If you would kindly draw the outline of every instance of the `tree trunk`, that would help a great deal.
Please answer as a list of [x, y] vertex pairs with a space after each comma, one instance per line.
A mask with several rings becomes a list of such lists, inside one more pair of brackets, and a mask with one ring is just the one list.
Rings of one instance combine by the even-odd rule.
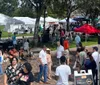
[[67, 27], [66, 31], [69, 31], [70, 30], [70, 26], [69, 23], [70, 25], [69, 20], [70, 16], [68, 16], [66, 22], [67, 20]]
[[38, 34], [39, 24], [40, 18], [39, 16], [36, 20], [35, 24], [34, 35], [34, 41], [36, 47], [38, 43]]
[[69, 31], [70, 29], [70, 24], [69, 26], [70, 22], [69, 21], [71, 13], [71, 9], [68, 9], [67, 14], [67, 21], [66, 19], [67, 26], [66, 31]]

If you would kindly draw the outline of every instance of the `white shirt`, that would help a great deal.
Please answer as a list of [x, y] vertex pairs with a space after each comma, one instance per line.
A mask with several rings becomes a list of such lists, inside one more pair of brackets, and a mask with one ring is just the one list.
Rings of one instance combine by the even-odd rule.
[[57, 46], [57, 58], [60, 58], [62, 55], [63, 50], [64, 52], [64, 48], [61, 44], [58, 48]]
[[96, 51], [92, 53], [93, 58], [95, 61], [98, 69], [98, 64], [100, 60], [99, 61], [100, 58], [98, 57], [100, 57], [98, 52]]
[[56, 85], [70, 85], [68, 83], [69, 75], [71, 75], [71, 70], [69, 66], [67, 65], [61, 65], [56, 68], [56, 72], [55, 75], [58, 76], [59, 76], [59, 78]]
[[47, 60], [46, 53], [44, 50], [41, 50], [39, 54], [39, 58], [40, 58], [43, 64], [47, 64]]
[[26, 42], [24, 44], [24, 50], [28, 50], [29, 48], [29, 44], [30, 43]]

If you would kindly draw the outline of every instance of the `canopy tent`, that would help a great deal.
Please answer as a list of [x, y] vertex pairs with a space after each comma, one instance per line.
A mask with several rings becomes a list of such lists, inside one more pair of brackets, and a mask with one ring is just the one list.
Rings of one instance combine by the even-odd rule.
[[46, 17], [46, 22], [58, 22], [60, 20], [50, 17]]
[[83, 16], [75, 16], [73, 19], [73, 20], [78, 21], [90, 21], [90, 19]]
[[0, 13], [0, 25], [6, 25], [6, 22], [5, 22], [7, 18], [8, 18], [10, 17]]
[[35, 24], [36, 19], [35, 19], [28, 17], [13, 17], [13, 18], [21, 21], [25, 23], [26, 24]]
[[[66, 23], [67, 18], [65, 19], [58, 21], [61, 23]], [[69, 20], [70, 23], [75, 23], [76, 21], [71, 18]]]
[[84, 24], [84, 25], [78, 28], [74, 29], [75, 32], [80, 32], [88, 34], [99, 33], [100, 33], [100, 30], [99, 30], [92, 26], [88, 24]]
[[5, 22], [8, 24], [25, 24], [23, 21], [19, 20], [9, 17], [10, 18], [7, 18]]
[[[45, 20], [47, 23], [52, 22], [59, 22], [59, 20], [52, 17], [46, 17]], [[40, 22], [44, 22], [44, 18], [42, 17], [40, 17]]]

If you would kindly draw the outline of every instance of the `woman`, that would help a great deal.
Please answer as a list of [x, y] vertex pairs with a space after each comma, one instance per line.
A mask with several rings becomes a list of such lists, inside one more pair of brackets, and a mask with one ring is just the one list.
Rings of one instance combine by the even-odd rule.
[[48, 47], [46, 50], [47, 56], [48, 68], [48, 78], [51, 79], [51, 70], [52, 62], [50, 50]]
[[18, 64], [18, 59], [16, 57], [12, 57], [10, 60], [10, 65], [6, 68], [4, 76], [4, 85], [15, 85], [17, 80], [18, 75], [21, 69], [21, 64]]
[[94, 78], [96, 70], [96, 66], [97, 68], [96, 63], [93, 58], [90, 52], [88, 52], [87, 55], [87, 57], [84, 63], [86, 71], [88, 71], [90, 68], [92, 70], [93, 78]]
[[24, 65], [24, 67], [22, 71], [20, 72], [19, 77], [18, 85], [32, 85], [34, 80], [34, 79], [33, 75], [31, 71], [32, 69], [32, 65], [31, 67], [30, 63], [26, 62]]

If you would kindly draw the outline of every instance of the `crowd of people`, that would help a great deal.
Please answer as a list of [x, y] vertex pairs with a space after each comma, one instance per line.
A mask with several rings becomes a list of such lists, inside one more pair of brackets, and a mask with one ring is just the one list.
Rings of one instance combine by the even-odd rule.
[[[16, 49], [17, 43], [16, 35], [14, 34], [13, 38], [12, 36], [13, 44], [13, 48], [12, 48], [8, 51], [3, 51], [3, 53], [0, 49], [0, 75], [4, 75], [4, 85], [33, 85], [35, 80], [34, 79], [35, 76], [33, 75], [32, 70], [32, 64], [29, 64], [31, 63], [27, 61], [28, 57], [32, 58], [33, 54], [32, 55], [31, 51], [29, 47], [29, 43], [28, 40], [25, 40], [22, 47], [21, 46], [19, 50]], [[49, 48], [44, 45], [43, 45], [42, 49], [39, 53], [38, 60], [39, 66], [39, 70], [37, 78], [37, 83], [42, 84], [50, 84], [50, 82], [48, 82], [48, 79], [52, 79], [52, 75], [51, 77], [52, 71], [52, 66], [55, 66], [56, 67], [55, 74], [55, 79], [57, 79], [57, 81], [56, 85], [68, 85], [68, 81], [72, 74], [72, 71], [70, 65], [72, 63], [71, 60], [69, 46], [70, 48], [70, 42], [68, 37], [65, 37], [64, 33], [62, 32], [61, 31], [61, 36], [59, 41], [57, 41], [57, 45], [56, 56], [55, 54], [56, 61], [53, 62], [52, 58], [51, 51]], [[75, 39], [77, 51], [76, 49], [76, 55], [73, 55], [74, 58], [75, 56], [75, 62], [73, 68], [73, 69], [78, 71], [79, 72], [81, 71], [79, 70], [84, 70], [88, 71], [90, 69], [92, 70], [93, 78], [95, 85], [99, 85], [97, 84], [98, 76], [98, 68], [99, 56], [98, 47], [93, 47], [93, 52], [88, 51], [82, 44], [80, 35], [78, 34], [76, 34]], [[9, 64], [5, 70], [6, 71], [3, 71], [2, 66], [3, 62], [8, 62], [9, 60]], [[20, 63], [23, 61], [24, 61], [24, 63]], [[41, 79], [44, 79], [42, 82]], [[56, 62], [55, 65], [54, 64], [54, 62]]]

